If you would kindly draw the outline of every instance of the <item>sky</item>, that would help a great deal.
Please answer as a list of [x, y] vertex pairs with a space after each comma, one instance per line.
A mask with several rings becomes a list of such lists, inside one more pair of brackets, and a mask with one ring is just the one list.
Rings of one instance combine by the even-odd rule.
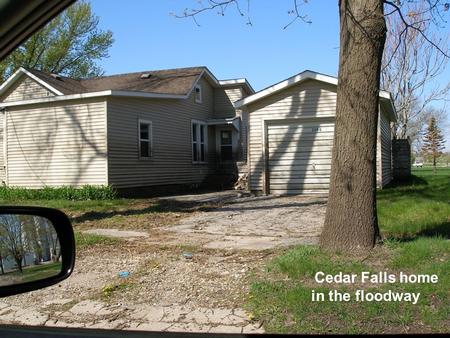
[[[106, 75], [138, 71], [196, 66], [207, 66], [219, 80], [245, 77], [257, 91], [296, 74], [307, 69], [335, 76], [337, 75], [339, 50], [339, 30], [338, 1], [330, 0], [312, 0], [300, 7], [301, 12], [307, 14], [311, 24], [298, 20], [287, 28], [283, 29], [293, 18], [288, 12], [292, 9], [293, 0], [250, 0], [250, 17], [252, 25], [247, 25], [247, 17], [241, 17], [235, 7], [229, 7], [224, 16], [218, 15], [216, 10], [206, 12], [199, 15], [197, 19], [199, 26], [190, 18], [179, 19], [170, 13], [182, 14], [185, 8], [198, 8], [200, 0], [130, 0], [126, 1], [90, 0], [93, 11], [100, 19], [99, 28], [112, 31], [115, 41], [109, 52], [109, 57], [100, 61]], [[448, 81], [450, 77], [450, 66], [437, 81]], [[447, 149], [450, 149], [450, 134], [446, 131]]]

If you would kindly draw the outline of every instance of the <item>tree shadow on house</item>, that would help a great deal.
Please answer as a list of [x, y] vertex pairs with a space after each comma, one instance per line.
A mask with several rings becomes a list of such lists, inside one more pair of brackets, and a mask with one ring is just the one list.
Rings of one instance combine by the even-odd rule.
[[[329, 117], [323, 118], [328, 112], [318, 105], [325, 91], [336, 91], [321, 84], [315, 86], [316, 82], [306, 80], [304, 83], [296, 84], [289, 89], [270, 97], [261, 103], [256, 103], [252, 110], [266, 111], [279, 107], [278, 115], [261, 117], [261, 127], [257, 123], [257, 117], [253, 118], [249, 139], [252, 140], [252, 133], [259, 133], [258, 128], [262, 127], [265, 131], [261, 137], [261, 154], [255, 162], [252, 158], [250, 165], [250, 178], [251, 190], [259, 186], [261, 190], [274, 194], [300, 194], [316, 189], [326, 191], [331, 168], [330, 164], [331, 160], [318, 149], [319, 144], [329, 144], [330, 154], [333, 141], [333, 135], [319, 134], [320, 130], [318, 123], [329, 122]], [[331, 107], [328, 116], [333, 115], [334, 107]], [[249, 115], [261, 113], [254, 111]], [[251, 154], [257, 149], [250, 149]]]

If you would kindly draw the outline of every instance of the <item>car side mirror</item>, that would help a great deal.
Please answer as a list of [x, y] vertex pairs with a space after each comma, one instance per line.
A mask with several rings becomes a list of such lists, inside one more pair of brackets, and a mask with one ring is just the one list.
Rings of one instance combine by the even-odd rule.
[[37, 207], [0, 207], [0, 297], [8, 296], [35, 290], [55, 284], [67, 278], [73, 271], [75, 259], [75, 243], [73, 230], [69, 219], [64, 213], [56, 209]]

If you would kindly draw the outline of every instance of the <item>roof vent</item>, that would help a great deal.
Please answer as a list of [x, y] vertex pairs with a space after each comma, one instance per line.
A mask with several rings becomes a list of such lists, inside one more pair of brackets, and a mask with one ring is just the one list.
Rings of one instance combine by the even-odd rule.
[[54, 78], [60, 80], [61, 80], [61, 76], [57, 74], [53, 73], [49, 74]]
[[151, 77], [153, 75], [150, 73], [145, 73], [141, 74], [140, 78], [143, 79], [147, 79]]

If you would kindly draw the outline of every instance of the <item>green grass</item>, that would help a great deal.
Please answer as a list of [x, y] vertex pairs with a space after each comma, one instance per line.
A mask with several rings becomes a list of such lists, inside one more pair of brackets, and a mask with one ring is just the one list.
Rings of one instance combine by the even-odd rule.
[[113, 188], [109, 186], [98, 186], [86, 185], [79, 188], [69, 186], [59, 187], [45, 187], [41, 189], [29, 189], [17, 187], [10, 187], [4, 186], [0, 187], [0, 200], [13, 201], [42, 200], [60, 200], [75, 201], [98, 200], [112, 200], [117, 198], [117, 191]]
[[31, 281], [40, 280], [57, 275], [61, 272], [61, 262], [57, 263], [50, 263], [38, 265], [31, 266], [27, 266], [23, 268], [23, 272], [18, 271], [18, 270], [11, 272], [6, 273], [4, 276], [9, 277], [19, 278], [21, 283], [29, 282]]
[[377, 200], [378, 202], [378, 208], [379, 224], [385, 238], [398, 238], [402, 239], [411, 238], [422, 235], [440, 234], [448, 237], [450, 234], [450, 168], [439, 168], [435, 176], [430, 168], [420, 168], [413, 170], [413, 178], [410, 182], [391, 186], [378, 192]]
[[[440, 169], [435, 176], [429, 168], [415, 170], [412, 182], [394, 185], [378, 193], [378, 209], [380, 226], [385, 239], [384, 244], [375, 248], [369, 257], [363, 260], [342, 255], [323, 252], [317, 246], [300, 246], [286, 251], [272, 261], [264, 274], [257, 277], [252, 285], [247, 304], [248, 309], [254, 318], [263, 322], [267, 332], [312, 334], [319, 333], [357, 333], [361, 334], [418, 332], [422, 333], [439, 332], [448, 332], [450, 327], [450, 245], [449, 241], [450, 215], [450, 169]], [[330, 274], [369, 271], [373, 273], [387, 271], [397, 275], [401, 272], [412, 274], [437, 274], [440, 281], [436, 284], [399, 284], [330, 285], [316, 283], [313, 276], [318, 270]], [[400, 292], [421, 292], [419, 302], [415, 305], [404, 302], [357, 302], [353, 300], [349, 302], [311, 302], [312, 290], [326, 293], [332, 289], [352, 293], [362, 286], [366, 291], [381, 292], [393, 291]]]
[[76, 231], [75, 234], [76, 250], [80, 250], [84, 249], [88, 247], [103, 245], [114, 245], [118, 243], [120, 243], [121, 239], [101, 235], [85, 233]]

